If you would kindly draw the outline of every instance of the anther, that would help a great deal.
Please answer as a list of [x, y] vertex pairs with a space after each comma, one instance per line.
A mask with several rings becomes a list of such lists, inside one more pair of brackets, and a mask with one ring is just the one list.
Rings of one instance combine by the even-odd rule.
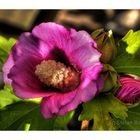
[[45, 60], [40, 63], [40, 65], [39, 63], [36, 67], [35, 73], [37, 77], [38, 75], [39, 80], [48, 86], [50, 86], [60, 90], [62, 92], [66, 92], [74, 89], [79, 85], [80, 79], [79, 73], [72, 67], [66, 67], [63, 63], [59, 62], [57, 62], [54, 60], [49, 60], [45, 61]]

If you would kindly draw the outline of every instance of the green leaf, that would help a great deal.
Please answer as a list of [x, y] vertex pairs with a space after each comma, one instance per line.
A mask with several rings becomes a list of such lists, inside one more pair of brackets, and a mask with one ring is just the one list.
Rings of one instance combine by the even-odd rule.
[[15, 43], [17, 41], [13, 38], [11, 38], [8, 40], [1, 36], [0, 37], [0, 71], [2, 71], [2, 66], [6, 60], [11, 49]]
[[132, 30], [130, 30], [127, 35], [123, 38], [123, 41], [127, 43], [128, 45], [126, 49], [126, 51], [130, 54], [135, 54], [139, 51], [140, 53], [140, 30], [136, 32], [135, 32]]
[[113, 130], [117, 129], [116, 125], [114, 123], [112, 118], [110, 114], [112, 114], [117, 118], [119, 118], [123, 120], [127, 117], [127, 107], [120, 101], [111, 94], [107, 95], [105, 95], [99, 96], [91, 101], [84, 104], [83, 105], [83, 110], [79, 117], [79, 120], [94, 120], [94, 124], [92, 129], [95, 130]]
[[12, 87], [8, 85], [5, 85], [4, 89], [2, 90], [0, 90], [0, 109], [4, 108], [6, 106], [14, 103], [21, 100], [22, 99], [20, 99], [13, 94]]
[[31, 102], [40, 104], [38, 103], [40, 103], [42, 98], [38, 98], [28, 99], [21, 99], [14, 95], [12, 87], [9, 85], [5, 85], [3, 90], [0, 90], [0, 109], [1, 109], [7, 106], [8, 105], [10, 105], [17, 102], [22, 101]]
[[14, 104], [13, 104], [6, 107], [6, 109], [2, 110], [0, 110], [0, 130], [66, 130], [67, 128], [67, 123], [71, 120], [73, 116], [73, 112], [71, 112], [66, 115], [62, 117], [55, 117], [51, 119], [44, 119], [40, 112], [39, 105], [39, 104], [31, 102], [19, 102]]
[[118, 47], [118, 53], [116, 58], [112, 60], [112, 63], [111, 63], [114, 68], [115, 68], [117, 72], [122, 73], [129, 73], [134, 74], [140, 76], [140, 60], [139, 62], [140, 58], [140, 31], [135, 32], [134, 33], [131, 29], [122, 40], [119, 42]]
[[121, 130], [140, 130], [140, 103], [138, 106], [131, 108], [129, 108], [128, 113], [128, 118], [127, 116], [126, 120], [122, 120], [114, 118], [114, 121], [118, 126]]

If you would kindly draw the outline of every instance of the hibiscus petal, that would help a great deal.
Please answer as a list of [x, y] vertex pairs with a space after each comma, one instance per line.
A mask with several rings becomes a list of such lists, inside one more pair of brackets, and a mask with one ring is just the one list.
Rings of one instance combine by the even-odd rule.
[[[78, 32], [75, 30], [71, 28], [72, 29], [67, 29], [65, 28], [61, 25], [55, 23], [49, 22], [47, 23], [43, 23], [37, 26], [32, 30], [32, 34], [38, 38], [44, 41], [50, 46], [56, 46], [64, 51], [67, 55], [71, 52], [88, 43], [92, 43], [92, 46], [96, 48], [97, 46], [97, 44], [95, 42], [88, 33], [84, 31], [80, 31]], [[67, 51], [66, 49], [67, 47]]]
[[30, 33], [26, 32], [28, 33], [23, 33], [20, 37], [13, 49], [13, 51], [12, 51], [17, 58], [24, 55], [35, 55], [37, 57], [44, 59], [48, 56], [50, 52], [53, 48], [52, 48], [49, 46], [44, 42], [40, 40], [35, 37]]
[[12, 78], [12, 85], [15, 93], [18, 97], [23, 98], [31, 98], [44, 97], [48, 96], [52, 94], [51, 92], [45, 92], [42, 88], [42, 84], [35, 75], [35, 66], [41, 61], [37, 58], [39, 57], [31, 56], [33, 57], [29, 56], [24, 55], [24, 56], [17, 61], [16, 61], [15, 65], [11, 68], [9, 75], [8, 75], [11, 80]]
[[41, 104], [41, 106], [40, 106], [42, 114], [44, 117], [45, 118], [49, 119], [50, 118], [54, 117], [55, 114], [52, 113], [50, 104], [48, 104], [48, 99], [50, 98], [43, 98]]
[[82, 73], [83, 77], [86, 77], [92, 80], [94, 80], [98, 79], [100, 73], [103, 67], [104, 66], [100, 63], [96, 63], [96, 64], [83, 70], [82, 72], [83, 74]]
[[62, 106], [64, 106], [69, 103], [73, 100], [76, 94], [76, 91], [73, 91], [68, 93], [62, 94], [53, 94], [52, 96], [45, 98], [43, 98], [41, 105], [41, 111], [43, 115], [45, 118], [49, 118], [57, 114], [58, 114], [59, 110]]
[[101, 92], [103, 88], [104, 84], [104, 79], [99, 75], [98, 79], [96, 80], [98, 92], [98, 95], [100, 91]]
[[92, 47], [92, 45], [86, 44], [86, 45], [81, 47], [77, 49], [72, 52], [71, 53], [69, 56], [70, 62], [74, 64], [76, 64], [77, 67], [81, 69], [85, 69], [89, 67], [94, 66], [98, 63], [99, 63], [99, 59], [101, 55], [97, 50]]
[[8, 78], [8, 75], [10, 70], [13, 66], [14, 65], [14, 61], [12, 53], [11, 52], [8, 58], [3, 66], [2, 70], [3, 72], [3, 79], [6, 84], [11, 84], [12, 80]]
[[70, 36], [69, 45], [67, 46], [71, 46], [69, 48], [69, 52], [75, 51], [75, 50], [88, 44], [90, 46], [97, 48], [97, 44], [96, 43], [87, 32], [83, 31], [77, 31], [79, 32], [74, 31], [76, 32], [71, 32]]
[[[76, 108], [80, 103], [85, 102], [90, 100], [94, 97], [95, 97], [97, 89], [96, 87], [96, 83], [92, 82], [89, 82], [89, 80], [85, 80], [77, 90], [68, 93], [62, 94], [55, 94], [49, 97], [43, 99], [41, 105], [41, 111], [43, 115], [45, 118], [49, 118], [57, 114], [60, 115], [64, 115], [68, 112]], [[88, 82], [89, 83], [90, 84], [87, 85]]]
[[53, 23], [49, 22], [47, 23], [43, 23], [38, 26], [37, 26], [32, 30], [32, 34], [38, 38], [44, 41], [50, 46], [56, 46], [60, 48], [63, 48], [67, 46], [68, 41], [70, 37], [70, 33], [71, 31], [74, 32], [74, 30], [68, 30], [63, 27], [63, 26]]
[[73, 109], [77, 108], [77, 106], [83, 102], [85, 102], [89, 101], [96, 96], [97, 89], [96, 84], [95, 82], [90, 82], [86, 87], [82, 85], [81, 86], [79, 90], [76, 91], [78, 91], [74, 99], [68, 104], [62, 107], [61, 108], [58, 114], [60, 115], [64, 115], [68, 112], [73, 110]]
[[87, 32], [83, 31], [76, 32], [76, 31], [72, 29], [68, 30], [62, 26], [54, 23], [48, 22], [50, 23], [43, 23], [38, 26], [37, 26], [32, 30], [32, 34], [38, 38], [42, 40], [47, 43], [49, 47], [58, 47], [58, 48], [63, 50], [72, 63], [75, 64], [82, 69], [90, 66], [97, 62], [99, 62], [100, 54], [95, 48], [97, 47], [97, 44], [95, 42]]

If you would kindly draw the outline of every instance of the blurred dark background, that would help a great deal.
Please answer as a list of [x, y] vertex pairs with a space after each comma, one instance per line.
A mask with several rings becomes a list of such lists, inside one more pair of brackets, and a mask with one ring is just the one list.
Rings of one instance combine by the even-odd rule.
[[104, 28], [106, 30], [112, 29], [114, 33], [115, 36], [120, 38], [121, 37], [130, 29], [136, 30], [140, 29], [140, 10], [0, 10], [0, 35], [9, 38], [9, 37], [13, 37], [17, 38], [21, 33], [27, 31], [31, 31], [34, 26], [41, 23], [42, 22], [52, 21], [66, 26], [67, 27], [72, 27], [77, 29], [78, 30], [85, 30], [91, 33], [96, 29], [100, 28]]

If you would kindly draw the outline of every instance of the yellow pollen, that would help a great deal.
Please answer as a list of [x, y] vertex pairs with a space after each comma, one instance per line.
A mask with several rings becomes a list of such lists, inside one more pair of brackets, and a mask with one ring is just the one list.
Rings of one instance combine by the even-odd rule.
[[79, 85], [79, 73], [72, 68], [70, 67], [66, 67], [63, 63], [54, 61], [55, 60], [49, 60], [45, 61], [45, 60], [40, 63], [40, 65], [39, 63], [36, 67], [35, 73], [37, 77], [38, 75], [39, 80], [48, 86], [51, 86], [55, 88], [59, 89], [63, 92], [71, 90], [75, 88]]

